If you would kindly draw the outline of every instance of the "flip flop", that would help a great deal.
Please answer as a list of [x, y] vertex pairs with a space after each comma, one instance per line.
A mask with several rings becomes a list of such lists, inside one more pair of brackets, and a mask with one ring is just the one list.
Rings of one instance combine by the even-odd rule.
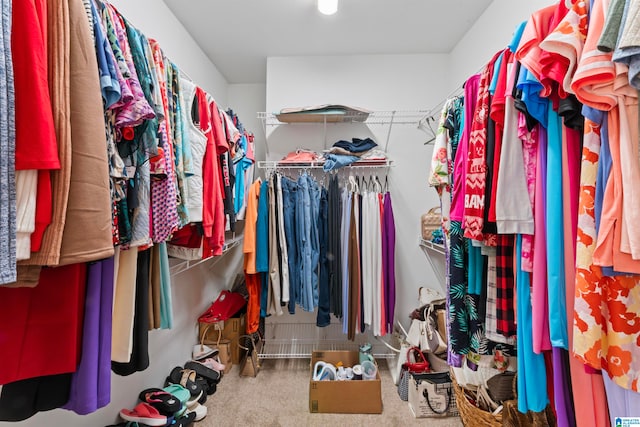
[[209, 368], [219, 372], [221, 376], [222, 376], [225, 370], [226, 366], [218, 361], [217, 358], [211, 357], [209, 358], [202, 359], [198, 360], [194, 360], [201, 363]]
[[202, 392], [202, 388], [196, 383], [196, 379], [197, 373], [190, 369], [184, 369], [178, 366], [173, 369], [167, 379], [167, 383], [180, 384], [190, 392], [191, 396], [198, 396]]
[[195, 421], [200, 421], [206, 417], [208, 411], [207, 407], [203, 405], [197, 404], [197, 405], [191, 408], [192, 409], [187, 409], [187, 414], [195, 414]]
[[157, 409], [162, 414], [167, 416], [172, 415], [181, 409], [181, 401], [170, 393], [158, 388], [150, 388], [140, 392], [139, 397], [140, 400], [149, 404]]
[[187, 369], [195, 371], [197, 375], [212, 381], [217, 382], [221, 379], [221, 373], [211, 368], [200, 362], [194, 361], [190, 361], [185, 364], [185, 369]]
[[137, 405], [133, 410], [123, 409], [120, 411], [120, 415], [124, 420], [136, 422], [144, 424], [148, 426], [158, 427], [167, 425], [167, 417], [159, 413], [157, 409], [147, 403], [143, 402]]
[[207, 395], [210, 396], [214, 394], [217, 390], [217, 385], [218, 381], [213, 381], [206, 379], [205, 380], [207, 381], [208, 385]]
[[197, 414], [193, 413], [187, 413], [181, 417], [176, 420], [170, 427], [188, 427], [192, 425], [195, 420]]
[[190, 392], [179, 384], [171, 384], [166, 386], [163, 390], [171, 394], [179, 400], [181, 404], [185, 404], [189, 400], [191, 396]]
[[209, 384], [205, 378], [198, 376], [196, 379], [196, 383], [201, 386], [202, 392], [201, 396], [198, 400], [199, 403], [204, 404], [206, 401], [207, 397], [209, 394]]

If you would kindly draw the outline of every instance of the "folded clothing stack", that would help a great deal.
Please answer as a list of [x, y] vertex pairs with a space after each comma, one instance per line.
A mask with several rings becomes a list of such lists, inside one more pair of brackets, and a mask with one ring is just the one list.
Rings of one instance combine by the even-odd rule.
[[359, 138], [352, 138], [351, 141], [340, 140], [333, 145], [333, 147], [324, 154], [325, 162], [323, 167], [324, 171], [329, 171], [349, 165], [357, 161], [377, 161], [388, 160], [385, 152], [376, 148], [377, 144], [370, 138], [361, 139]]

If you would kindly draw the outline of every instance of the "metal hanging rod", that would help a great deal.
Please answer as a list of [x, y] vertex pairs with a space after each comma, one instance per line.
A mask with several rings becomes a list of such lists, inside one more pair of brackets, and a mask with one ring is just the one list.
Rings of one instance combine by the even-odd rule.
[[[323, 169], [324, 161], [311, 162], [305, 163], [291, 163], [279, 161], [258, 161], [257, 165], [259, 169]], [[393, 167], [393, 163], [392, 160], [376, 161], [370, 160], [372, 161], [361, 160], [344, 167], [345, 168], [382, 168]]]

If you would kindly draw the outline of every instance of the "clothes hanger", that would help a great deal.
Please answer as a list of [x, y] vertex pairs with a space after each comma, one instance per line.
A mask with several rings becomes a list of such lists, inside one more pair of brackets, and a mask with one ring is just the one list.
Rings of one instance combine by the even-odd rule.
[[349, 187], [349, 191], [353, 193], [357, 192], [358, 188], [358, 186], [356, 180], [356, 179], [353, 175], [349, 175], [348, 180]]
[[375, 190], [377, 193], [381, 193], [382, 191], [382, 186], [377, 175], [376, 174], [375, 179], [374, 186]]

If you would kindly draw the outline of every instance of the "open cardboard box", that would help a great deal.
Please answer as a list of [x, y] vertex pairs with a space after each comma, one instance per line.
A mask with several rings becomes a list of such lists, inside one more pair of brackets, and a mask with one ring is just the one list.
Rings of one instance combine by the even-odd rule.
[[[381, 379], [378, 371], [375, 380], [324, 381], [316, 381], [310, 380], [309, 395], [309, 409], [311, 413], [339, 413], [378, 414], [382, 412]], [[313, 377], [313, 368], [318, 360], [337, 365], [340, 361], [344, 367], [351, 367], [359, 363], [359, 353], [355, 351], [313, 351], [310, 368], [311, 378]]]

